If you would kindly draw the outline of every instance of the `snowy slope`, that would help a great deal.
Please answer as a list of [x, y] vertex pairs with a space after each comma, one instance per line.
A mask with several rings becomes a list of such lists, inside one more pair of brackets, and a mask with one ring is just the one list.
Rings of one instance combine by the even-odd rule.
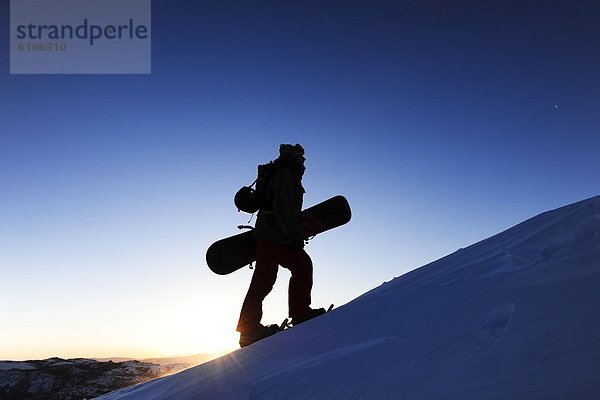
[[168, 377], [103, 396], [102, 400], [217, 399], [495, 399], [600, 399], [600, 231], [600, 196], [539, 215], [506, 231], [393, 280], [324, 316], [211, 362]]

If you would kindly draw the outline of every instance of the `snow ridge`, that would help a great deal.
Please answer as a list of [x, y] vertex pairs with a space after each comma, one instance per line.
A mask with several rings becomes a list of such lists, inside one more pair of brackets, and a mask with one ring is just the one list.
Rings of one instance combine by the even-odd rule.
[[497, 399], [600, 399], [600, 321], [596, 316], [600, 300], [600, 197], [594, 197], [532, 218], [512, 228], [386, 283], [330, 313], [216, 360], [171, 376], [103, 396], [101, 400], [284, 399], [457, 399], [466, 400]]
[[[432, 285], [446, 285], [465, 280], [490, 278], [496, 275], [533, 269], [543, 274], [545, 279], [564, 279], [569, 274], [577, 278], [579, 270], [561, 271], [560, 263], [571, 258], [592, 258], [597, 255], [600, 244], [600, 195], [590, 199], [541, 214], [498, 234], [406, 274], [383, 287], [376, 289], [378, 291], [394, 288], [399, 289], [426, 287]], [[530, 271], [529, 281], [536, 282], [540, 275]]]

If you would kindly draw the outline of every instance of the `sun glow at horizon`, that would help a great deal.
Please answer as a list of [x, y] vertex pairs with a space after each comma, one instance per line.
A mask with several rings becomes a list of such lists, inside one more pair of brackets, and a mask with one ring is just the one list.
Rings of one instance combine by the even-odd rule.
[[[65, 305], [62, 299], [48, 298], [47, 307], [57, 309], [69, 316], [69, 325], [57, 324], [55, 315], [39, 313], [36, 305], [32, 305], [30, 313], [24, 313], [5, 321], [0, 344], [0, 359], [20, 361], [53, 358], [122, 358], [139, 359], [180, 357], [184, 355], [209, 354], [221, 354], [237, 349], [239, 336], [235, 329], [237, 304], [215, 298], [209, 290], [199, 294], [190, 290], [194, 283], [183, 282], [162, 290], [161, 297], [154, 294], [142, 294], [143, 306], [124, 302], [119, 309], [107, 309], [103, 303], [99, 308], [86, 303]], [[28, 327], [26, 335], [18, 328]], [[144, 288], [143, 291], [153, 292], [153, 288]], [[138, 311], [133, 313], [128, 307]]]
[[182, 358], [201, 354], [218, 357], [238, 349], [238, 336], [236, 332], [229, 332], [225, 333], [216, 329], [208, 334], [190, 341], [196, 343], [190, 343], [183, 341], [178, 341], [175, 345], [171, 343], [153, 348], [144, 346], [128, 346], [124, 342], [122, 345], [110, 346], [99, 344], [98, 346], [72, 345], [57, 343], [57, 341], [40, 343], [36, 346], [29, 346], [27, 350], [17, 349], [0, 349], [0, 360], [22, 361], [54, 358], [71, 359], [77, 358], [100, 359], [119, 359], [117, 358], [140, 360], [158, 358]]

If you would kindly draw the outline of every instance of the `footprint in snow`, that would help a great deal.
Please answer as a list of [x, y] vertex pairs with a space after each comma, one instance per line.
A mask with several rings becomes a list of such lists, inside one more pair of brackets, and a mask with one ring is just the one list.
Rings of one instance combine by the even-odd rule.
[[490, 312], [485, 320], [481, 329], [470, 338], [467, 342], [471, 351], [480, 352], [488, 349], [503, 335], [512, 317], [515, 308], [514, 304], [505, 304], [495, 308]]

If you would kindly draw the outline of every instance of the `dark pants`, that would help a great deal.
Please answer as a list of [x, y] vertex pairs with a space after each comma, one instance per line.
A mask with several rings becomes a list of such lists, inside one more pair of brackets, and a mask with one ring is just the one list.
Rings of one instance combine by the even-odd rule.
[[255, 267], [250, 286], [242, 307], [237, 328], [239, 332], [251, 331], [257, 328], [262, 318], [262, 302], [271, 291], [276, 280], [279, 265], [291, 271], [288, 294], [289, 317], [303, 316], [310, 310], [311, 294], [313, 280], [312, 276], [313, 268], [311, 257], [303, 250], [299, 250], [265, 241], [258, 241], [258, 247]]

